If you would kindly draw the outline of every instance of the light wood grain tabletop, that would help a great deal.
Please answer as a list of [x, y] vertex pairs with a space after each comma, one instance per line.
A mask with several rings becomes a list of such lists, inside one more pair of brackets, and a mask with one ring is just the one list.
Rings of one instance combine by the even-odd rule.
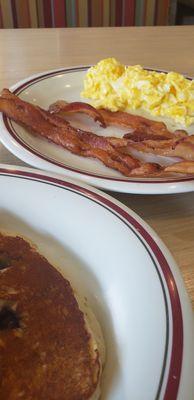
[[[194, 77], [194, 54], [193, 50], [194, 36], [194, 26], [181, 26], [179, 27], [98, 28], [41, 29], [17, 30], [0, 30], [0, 88], [8, 87], [19, 80], [32, 74], [46, 70], [69, 66], [84, 64], [86, 65], [95, 63], [101, 59], [111, 56], [118, 58], [122, 62], [128, 64], [141, 64], [145, 66], [169, 70], [174, 70]], [[170, 250], [179, 266], [183, 278], [194, 309], [194, 193], [155, 196], [135, 195], [112, 193], [112, 196], [116, 198], [139, 214], [154, 229]], [[24, 164], [0, 145], [0, 162], [20, 165]]]

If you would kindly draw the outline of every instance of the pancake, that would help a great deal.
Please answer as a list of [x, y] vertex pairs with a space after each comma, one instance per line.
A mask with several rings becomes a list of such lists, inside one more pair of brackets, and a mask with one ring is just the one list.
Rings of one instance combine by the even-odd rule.
[[[88, 320], [81, 310], [71, 285], [37, 250], [21, 237], [6, 236], [0, 233], [0, 368], [0, 400], [14, 400], [18, 399], [27, 400], [98, 400], [100, 393], [100, 382], [104, 355], [103, 350], [103, 340], [99, 326], [91, 312]], [[94, 335], [91, 322], [93, 320], [98, 332]]]

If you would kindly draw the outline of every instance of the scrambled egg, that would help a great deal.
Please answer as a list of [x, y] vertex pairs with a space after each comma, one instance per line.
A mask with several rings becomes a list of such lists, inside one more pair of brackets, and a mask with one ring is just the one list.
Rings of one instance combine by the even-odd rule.
[[143, 69], [140, 65], [130, 66], [126, 67], [113, 58], [109, 58], [99, 62], [99, 63], [89, 69], [84, 80], [84, 89], [81, 95], [85, 98], [92, 99], [94, 106], [98, 108], [102, 107], [114, 111], [122, 110], [123, 111], [145, 111], [154, 116], [163, 117], [168, 117], [173, 119], [173, 121], [183, 126], [188, 126], [194, 123], [194, 80], [187, 79], [182, 75], [176, 72], [162, 73], [154, 71], [150, 71]]

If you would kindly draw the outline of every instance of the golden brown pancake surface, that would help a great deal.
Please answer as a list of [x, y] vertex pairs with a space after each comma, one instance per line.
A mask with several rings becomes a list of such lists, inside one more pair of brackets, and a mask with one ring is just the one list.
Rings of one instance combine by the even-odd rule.
[[100, 364], [98, 351], [91, 353], [91, 337], [85, 325], [84, 316], [80, 310], [69, 282], [42, 256], [27, 242], [19, 237], [4, 236], [0, 233], [0, 400], [80, 400], [89, 399], [94, 392], [99, 382]]

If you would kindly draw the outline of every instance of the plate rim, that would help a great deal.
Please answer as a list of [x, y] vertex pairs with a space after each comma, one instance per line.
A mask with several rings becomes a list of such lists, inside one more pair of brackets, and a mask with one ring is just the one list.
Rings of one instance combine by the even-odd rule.
[[[176, 268], [176, 264], [173, 258], [169, 262], [168, 259], [169, 251], [160, 239], [144, 220], [130, 209], [108, 195], [87, 185], [81, 183], [56, 174], [51, 174], [40, 170], [36, 170], [24, 167], [0, 164], [0, 175], [19, 177], [29, 180], [41, 181], [43, 183], [49, 183], [59, 187], [70, 188], [80, 194], [80, 193], [90, 200], [96, 201], [99, 205], [104, 205], [109, 211], [112, 210], [115, 215], [119, 216], [121, 220], [133, 226], [138, 235], [140, 241], [142, 237], [153, 253], [159, 265], [167, 287], [167, 292], [169, 296], [172, 316], [172, 342], [170, 358], [170, 363], [168, 368], [166, 383], [163, 400], [173, 400], [177, 399], [181, 378], [183, 358], [184, 353], [183, 350], [184, 328], [181, 302], [176, 280], [172, 270], [173, 264]], [[159, 395], [155, 398], [159, 400]], [[177, 379], [173, 379], [175, 375]]]
[[[43, 168], [52, 172], [64, 173], [64, 175], [70, 176], [74, 176], [79, 179], [98, 187], [113, 190], [124, 192], [142, 194], [155, 194], [185, 192], [194, 190], [194, 177], [190, 176], [183, 176], [179, 178], [174, 177], [170, 178], [160, 179], [139, 178], [115, 177], [100, 175], [61, 163], [39, 152], [21, 139], [20, 135], [15, 130], [10, 119], [1, 114], [0, 125], [10, 137], [10, 141], [6, 135], [0, 135], [1, 142], [14, 154], [24, 161], [38, 168]], [[56, 69], [41, 72], [41, 73], [34, 74], [24, 79], [19, 81], [10, 87], [10, 90], [15, 94], [19, 94], [28, 87], [38, 82], [60, 74], [75, 73], [86, 70], [92, 65], [78, 65], [80, 66], [75, 66]], [[168, 71], [161, 69], [154, 69], [155, 71], [168, 73]], [[54, 168], [57, 168], [61, 170], [57, 172]], [[153, 70], [153, 68], [145, 68], [149, 70]], [[192, 79], [192, 78], [185, 75], [188, 79]], [[127, 189], [125, 185], [129, 186]]]

